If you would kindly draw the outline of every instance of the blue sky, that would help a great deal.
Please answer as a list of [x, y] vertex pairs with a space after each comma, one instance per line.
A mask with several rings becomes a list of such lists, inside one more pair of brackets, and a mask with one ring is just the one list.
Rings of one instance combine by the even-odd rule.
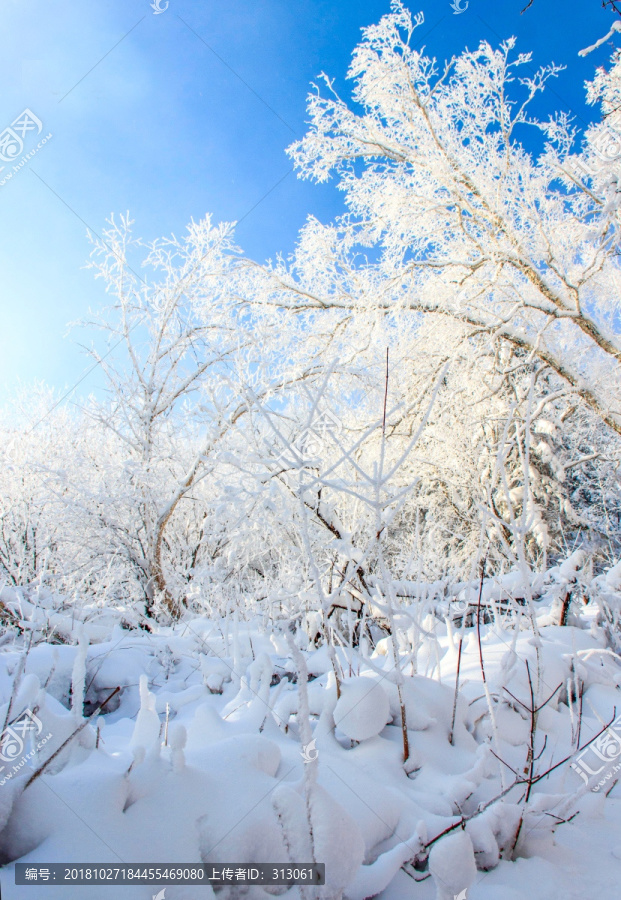
[[[60, 390], [72, 387], [89, 365], [66, 326], [106, 302], [103, 287], [84, 266], [88, 256], [87, 227], [99, 233], [110, 214], [130, 211], [139, 233], [149, 240], [172, 231], [181, 234], [189, 220], [211, 212], [216, 220], [241, 220], [236, 237], [244, 252], [260, 261], [293, 248], [298, 230], [310, 212], [326, 222], [342, 211], [342, 195], [331, 185], [318, 186], [297, 180], [284, 149], [305, 130], [305, 102], [310, 82], [323, 70], [335, 78], [341, 94], [346, 94], [345, 72], [362, 27], [377, 21], [389, 8], [388, 0], [332, 2], [325, 0], [169, 0], [169, 9], [157, 16], [146, 0], [3, 0], [0, 10], [0, 133], [28, 107], [44, 125], [40, 137], [53, 136], [0, 190], [0, 402], [21, 384], [42, 380]], [[471, 0], [465, 13], [456, 16], [448, 0], [407, 0], [411, 10], [426, 13], [420, 36], [430, 54], [442, 59], [486, 39], [494, 44], [515, 33], [520, 51], [533, 51], [535, 67], [551, 61], [568, 66], [541, 103], [541, 112], [559, 108], [572, 112], [579, 128], [597, 115], [584, 101], [584, 80], [609, 59], [609, 46], [582, 60], [577, 51], [603, 35], [614, 19], [597, 0], [537, 0], [523, 16], [519, 13], [526, 0]], [[98, 388], [102, 377], [97, 371], [83, 381], [75, 396]], [[25, 150], [36, 145], [27, 134]]]

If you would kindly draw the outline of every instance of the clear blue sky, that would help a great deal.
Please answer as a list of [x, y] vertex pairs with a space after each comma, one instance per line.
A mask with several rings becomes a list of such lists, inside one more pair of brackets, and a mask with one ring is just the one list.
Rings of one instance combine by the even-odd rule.
[[[110, 213], [131, 212], [138, 232], [148, 239], [183, 229], [189, 220], [211, 212], [216, 220], [241, 220], [236, 239], [246, 253], [261, 260], [292, 249], [297, 232], [310, 212], [326, 222], [339, 213], [343, 198], [332, 185], [314, 186], [291, 175], [285, 148], [304, 131], [306, 97], [310, 82], [323, 70], [336, 78], [340, 93], [346, 94], [345, 72], [362, 27], [377, 21], [390, 8], [387, 0], [170, 0], [167, 11], [157, 16], [147, 0], [3, 0], [0, 9], [0, 132], [27, 107], [44, 123], [41, 138], [51, 132], [53, 137], [0, 191], [0, 400], [21, 383], [41, 379], [60, 390], [75, 383], [88, 364], [65, 325], [104, 303], [103, 287], [83, 266], [89, 254], [86, 226], [99, 233]], [[604, 34], [614, 19], [597, 0], [537, 0], [524, 16], [519, 13], [526, 0], [471, 0], [465, 13], [456, 16], [448, 0], [407, 0], [413, 12], [423, 9], [427, 21], [419, 33], [430, 54], [443, 59], [485, 39], [494, 44], [515, 33], [520, 51], [533, 51], [535, 66], [552, 61], [568, 66], [544, 98], [543, 109], [568, 109], [581, 127], [597, 113], [584, 102], [584, 80], [609, 59], [610, 46], [581, 59], [576, 52]], [[76, 397], [102, 383], [96, 372], [81, 385]], [[28, 134], [26, 150], [35, 144]]]

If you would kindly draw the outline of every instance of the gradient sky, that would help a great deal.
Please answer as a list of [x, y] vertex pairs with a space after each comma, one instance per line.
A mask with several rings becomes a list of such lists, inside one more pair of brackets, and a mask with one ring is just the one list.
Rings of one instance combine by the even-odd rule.
[[[42, 380], [60, 390], [72, 388], [89, 364], [65, 326], [106, 302], [103, 286], [83, 267], [88, 257], [87, 227], [99, 233], [111, 213], [131, 212], [137, 232], [147, 239], [183, 230], [188, 221], [212, 213], [215, 220], [241, 220], [236, 237], [244, 252], [260, 261], [292, 250], [298, 230], [310, 212], [326, 222], [342, 211], [342, 195], [331, 185], [318, 186], [297, 180], [284, 149], [305, 130], [305, 101], [310, 82], [323, 70], [335, 78], [339, 94], [346, 95], [345, 73], [361, 28], [376, 21], [390, 9], [388, 0], [333, 2], [321, 0], [170, 0], [167, 11], [156, 16], [149, 0], [2, 0], [0, 7], [0, 132], [28, 106], [54, 137], [0, 190], [0, 402], [21, 384]], [[584, 81], [609, 59], [610, 45], [582, 59], [577, 51], [605, 34], [614, 18], [597, 0], [537, 0], [523, 16], [519, 13], [527, 0], [471, 0], [465, 13], [456, 16], [448, 0], [407, 0], [413, 12], [423, 9], [426, 20], [418, 35], [430, 54], [442, 60], [485, 39], [494, 44], [516, 34], [520, 51], [533, 51], [533, 67], [553, 61], [568, 66], [539, 103], [541, 114], [564, 108], [581, 128], [598, 114], [584, 103]], [[101, 374], [95, 371], [78, 386], [75, 397], [101, 385]]]

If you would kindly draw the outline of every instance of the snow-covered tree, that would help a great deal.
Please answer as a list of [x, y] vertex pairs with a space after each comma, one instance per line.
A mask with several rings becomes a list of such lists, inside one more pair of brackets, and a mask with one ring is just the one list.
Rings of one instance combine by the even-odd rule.
[[83, 411], [93, 424], [90, 447], [75, 464], [74, 495], [66, 500], [82, 520], [82, 526], [90, 535], [96, 567], [126, 572], [118, 583], [136, 600], [141, 594], [149, 616], [159, 605], [176, 616], [192, 589], [189, 583], [205, 561], [221, 555], [222, 529], [218, 520], [226, 488], [221, 479], [226, 454], [235, 443], [235, 430], [257, 402], [264, 402], [287, 386], [318, 377], [323, 364], [317, 361], [318, 348], [329, 346], [333, 336], [317, 328], [309, 332], [301, 317], [251, 307], [239, 289], [245, 277], [229, 225], [213, 226], [209, 218], [191, 224], [183, 240], [172, 237], [147, 245], [132, 236], [130, 221], [126, 218], [114, 223], [95, 242], [92, 265], [115, 300], [89, 325], [101, 329], [107, 337], [106, 349], [90, 348], [107, 379], [107, 400], [92, 400]]
[[36, 385], [28, 391], [23, 390], [3, 409], [0, 424], [0, 585], [20, 586], [51, 584], [61, 586], [65, 570], [64, 545], [71, 527], [65, 508], [58, 503], [53, 471], [71, 468], [75, 451], [80, 441], [80, 421], [67, 407], [61, 407], [53, 392], [41, 385]]
[[[575, 132], [562, 112], [542, 122], [529, 110], [532, 102], [558, 70], [554, 64], [529, 75], [529, 54], [515, 55], [513, 38], [495, 49], [485, 42], [442, 65], [414, 47], [416, 29], [422, 25], [422, 15], [414, 18], [399, 0], [394, 0], [391, 13], [365, 31], [363, 41], [355, 50], [349, 75], [355, 82], [352, 106], [339, 97], [328, 77], [326, 97], [317, 90], [309, 97], [310, 132], [289, 149], [300, 174], [323, 182], [335, 172], [350, 211], [329, 229], [311, 221], [303, 234], [297, 258], [302, 261], [320, 248], [326, 259], [323, 268], [337, 273], [329, 285], [282, 270], [275, 273], [284, 304], [384, 311], [395, 308], [459, 320], [472, 336], [484, 333], [523, 350], [547, 365], [616, 432], [621, 434], [621, 346], [615, 330], [619, 291], [617, 193], [606, 188], [596, 176], [578, 177], [576, 166], [589, 166], [591, 138], [583, 152], [574, 153]], [[367, 247], [374, 249], [363, 273], [353, 259]]]

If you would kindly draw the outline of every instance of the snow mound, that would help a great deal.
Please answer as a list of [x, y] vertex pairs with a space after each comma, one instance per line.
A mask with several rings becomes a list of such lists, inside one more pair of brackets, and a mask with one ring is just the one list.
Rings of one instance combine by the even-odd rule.
[[389, 699], [381, 684], [365, 677], [357, 677], [343, 683], [340, 697], [336, 704], [334, 711], [334, 720], [338, 728], [350, 739], [360, 741], [369, 739], [378, 735], [391, 718]]
[[463, 831], [457, 831], [448, 835], [433, 846], [429, 858], [429, 866], [436, 888], [436, 900], [453, 900], [457, 897], [466, 897], [467, 891], [473, 883], [477, 875], [473, 846], [470, 836]]

